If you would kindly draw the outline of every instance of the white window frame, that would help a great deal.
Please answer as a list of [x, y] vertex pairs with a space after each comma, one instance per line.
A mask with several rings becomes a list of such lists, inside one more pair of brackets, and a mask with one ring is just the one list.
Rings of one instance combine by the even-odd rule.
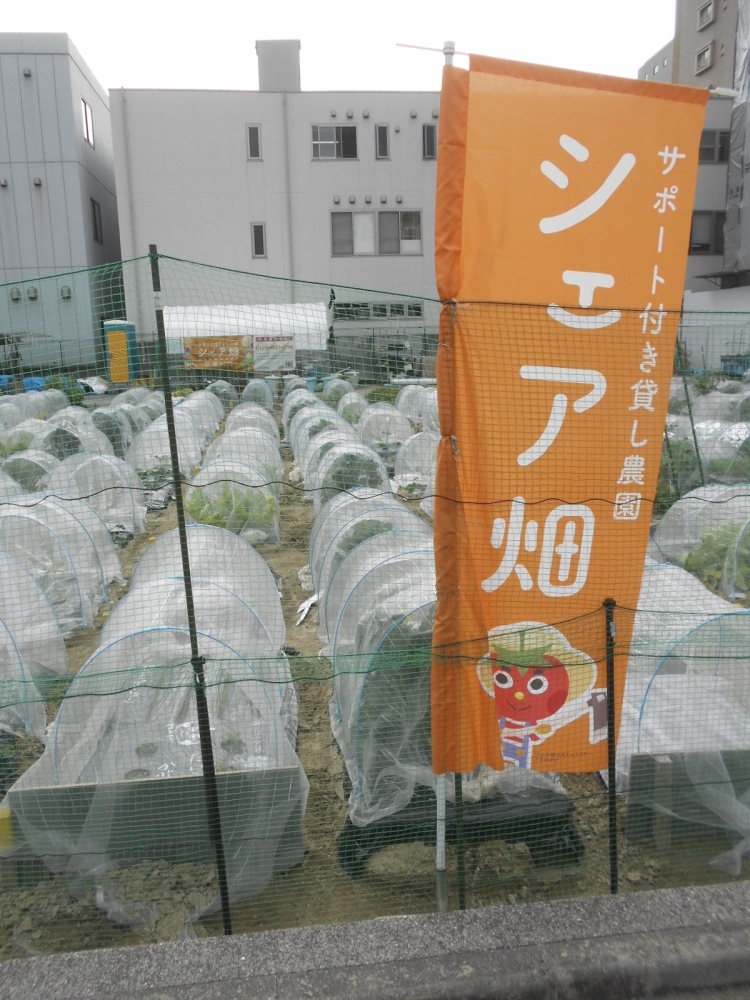
[[84, 140], [93, 148], [95, 148], [93, 118], [93, 112], [90, 104], [83, 98], [81, 98], [82, 108], [83, 134]]
[[716, 11], [715, 0], [708, 0], [698, 8], [697, 15], [697, 30], [701, 31], [716, 20]]
[[[246, 125], [247, 153], [247, 160], [258, 161], [263, 159], [262, 151], [261, 128], [260, 124], [250, 123]], [[252, 155], [250, 140], [250, 129], [257, 129], [258, 149], [258, 155], [256, 156]]]
[[[356, 125], [349, 125], [313, 124], [311, 128], [312, 142], [312, 160], [317, 161], [345, 160], [354, 161], [359, 158], [359, 138]], [[343, 155], [343, 129], [353, 129], [354, 131], [357, 155], [353, 157]], [[321, 139], [320, 134], [321, 129], [332, 130], [333, 138]], [[323, 145], [327, 150], [326, 155], [321, 155]], [[332, 155], [329, 154], [332, 146]]]
[[[251, 243], [252, 257], [255, 259], [267, 259], [267, 253], [266, 228], [264, 222], [251, 222]], [[255, 232], [256, 228], [260, 228], [262, 232], [263, 249], [263, 253], [256, 253], [256, 243]]]
[[[390, 129], [388, 124], [381, 123], [375, 125], [375, 158], [381, 160], [390, 160]], [[385, 129], [386, 145], [386, 151], [384, 155], [381, 155], [379, 145], [379, 129]]]
[[[709, 70], [713, 65], [713, 60], [714, 42], [712, 41], [695, 53], [695, 75], [699, 75]], [[708, 57], [705, 65], [700, 66], [700, 61], [703, 56]]]

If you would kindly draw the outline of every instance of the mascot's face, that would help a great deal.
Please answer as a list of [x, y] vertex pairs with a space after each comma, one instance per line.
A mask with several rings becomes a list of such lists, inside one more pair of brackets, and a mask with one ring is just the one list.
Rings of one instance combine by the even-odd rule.
[[552, 654], [540, 654], [537, 663], [522, 667], [498, 662], [499, 658], [496, 653], [489, 653], [492, 669], [497, 719], [507, 718], [529, 725], [533, 725], [556, 714], [567, 701], [570, 690], [570, 679], [564, 664]]

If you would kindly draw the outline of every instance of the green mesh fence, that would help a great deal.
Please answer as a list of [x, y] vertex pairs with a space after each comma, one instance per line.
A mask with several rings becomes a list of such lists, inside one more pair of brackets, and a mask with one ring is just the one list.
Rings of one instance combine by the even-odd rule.
[[[0, 295], [4, 388], [0, 403], [0, 791], [0, 954], [4, 958], [223, 933], [222, 880], [233, 932], [611, 892], [614, 859], [619, 891], [701, 884], [744, 876], [750, 824], [750, 468], [750, 387], [742, 377], [750, 359], [739, 316], [685, 316], [672, 387], [650, 550], [637, 607], [613, 609], [621, 634], [629, 632], [628, 675], [616, 757], [617, 786], [611, 796], [604, 775], [545, 774], [511, 768], [436, 779], [431, 770], [430, 668], [436, 596], [432, 521], [438, 424], [433, 372], [439, 303], [403, 296], [264, 278], [161, 257], [156, 294], [151, 258], [9, 286]], [[163, 316], [169, 371], [159, 368], [156, 309]], [[188, 582], [175, 499], [176, 479], [184, 503]], [[601, 629], [600, 663], [608, 656], [605, 609], [593, 619]], [[163, 375], [175, 410], [171, 449]], [[517, 323], [533, 323], [534, 313], [516, 309]], [[593, 721], [607, 737], [607, 721], [593, 710]], [[467, 650], [464, 669], [474, 674], [478, 665]], [[217, 866], [217, 820], [223, 863]]]

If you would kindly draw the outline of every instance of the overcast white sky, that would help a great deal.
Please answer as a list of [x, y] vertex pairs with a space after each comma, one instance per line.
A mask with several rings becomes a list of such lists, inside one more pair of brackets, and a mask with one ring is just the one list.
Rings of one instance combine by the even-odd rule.
[[445, 39], [453, 39], [460, 50], [634, 78], [640, 65], [674, 35], [675, 0], [372, 0], [130, 0], [124, 3], [104, 0], [29, 0], [3, 4], [0, 31], [67, 32], [105, 89], [119, 87], [257, 89], [256, 38], [300, 38], [303, 89], [440, 89], [441, 55], [398, 48], [395, 42], [440, 47]]

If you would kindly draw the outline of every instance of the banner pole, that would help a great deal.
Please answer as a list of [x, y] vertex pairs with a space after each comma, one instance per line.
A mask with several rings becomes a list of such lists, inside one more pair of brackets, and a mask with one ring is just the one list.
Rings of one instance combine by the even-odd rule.
[[456, 831], [457, 870], [458, 880], [458, 897], [460, 910], [466, 910], [465, 860], [463, 813], [462, 774], [457, 771], [454, 776]]
[[216, 775], [210, 729], [210, 720], [205, 690], [204, 657], [200, 655], [198, 644], [182, 487], [182, 479], [177, 445], [163, 310], [158, 304], [158, 295], [161, 290], [158, 253], [155, 245], [149, 245], [152, 282], [157, 306], [155, 310], [157, 329], [157, 353], [165, 402], [165, 417], [167, 425], [185, 592], [194, 686], [198, 721], [202, 767], [207, 812], [209, 836], [215, 851], [220, 894], [224, 934], [232, 935], [231, 915]]
[[437, 775], [436, 784], [436, 872], [438, 912], [447, 912], [448, 908], [447, 874], [446, 869], [446, 774]]
[[615, 642], [616, 628], [614, 617], [616, 602], [611, 598], [607, 598], [604, 602], [606, 630], [607, 702], [608, 788], [609, 843], [610, 879], [610, 892], [614, 895], [618, 893], [618, 844], [616, 787], [615, 678]]

